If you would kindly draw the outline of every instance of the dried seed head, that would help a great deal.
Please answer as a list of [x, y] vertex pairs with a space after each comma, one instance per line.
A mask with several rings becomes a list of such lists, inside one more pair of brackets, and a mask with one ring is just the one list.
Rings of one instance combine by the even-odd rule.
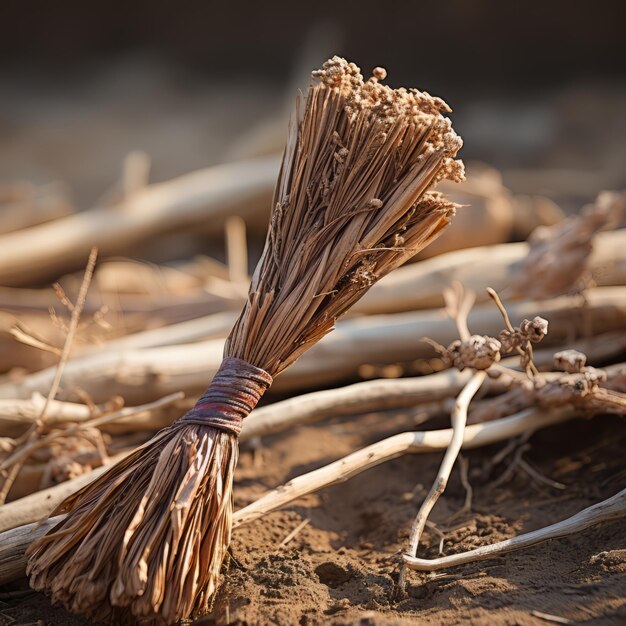
[[335, 56], [312, 74], [312, 81], [296, 123], [291, 127], [274, 201], [275, 208], [263, 255], [253, 277], [248, 301], [227, 343], [225, 354], [242, 359], [276, 376], [333, 328], [334, 322], [378, 280], [413, 256], [443, 231], [457, 207], [430, 189], [441, 179], [462, 180], [463, 164], [455, 159], [462, 143], [444, 114], [450, 110], [442, 100], [414, 89], [393, 89], [382, 83], [386, 73], [378, 67], [370, 80], [365, 81], [357, 65]]
[[457, 340], [451, 343], [448, 347], [446, 356], [453, 366], [462, 371], [466, 368], [472, 368], [478, 370], [485, 370], [500, 360], [500, 352], [501, 344], [497, 339], [488, 336], [472, 335], [467, 341]]
[[377, 80], [384, 80], [387, 76], [387, 72], [385, 68], [379, 67], [375, 67], [372, 72], [372, 76]]
[[543, 339], [548, 333], [548, 321], [543, 318], [537, 316], [530, 320], [524, 319], [520, 325], [520, 332], [532, 343], [537, 343]]
[[581, 402], [599, 390], [600, 384], [607, 380], [607, 373], [603, 370], [585, 366], [581, 372], [565, 374], [556, 380], [549, 381], [542, 385], [538, 385], [535, 389], [535, 396], [540, 405], [548, 407], [569, 404], [584, 406]]
[[515, 327], [512, 331], [505, 329], [500, 332], [499, 338], [502, 345], [502, 352], [506, 354], [512, 352], [518, 348], [527, 351], [529, 343], [538, 343], [547, 335], [548, 329], [548, 321], [543, 318], [536, 316], [533, 320], [523, 319], [519, 327]]
[[373, 69], [373, 78], [363, 83], [363, 77], [358, 67], [342, 58], [335, 56], [324, 64], [322, 69], [312, 72], [313, 79], [318, 80], [323, 87], [333, 90], [345, 97], [347, 109], [355, 115], [365, 111], [371, 114], [374, 123], [390, 130], [401, 119], [409, 120], [413, 124], [424, 129], [427, 136], [424, 148], [424, 155], [442, 153], [442, 166], [437, 175], [437, 180], [446, 179], [456, 182], [464, 181], [464, 165], [454, 158], [464, 143], [452, 128], [451, 121], [440, 114], [451, 112], [450, 108], [442, 99], [416, 89], [394, 89], [379, 82], [387, 77], [386, 69], [379, 67]]
[[555, 353], [553, 357], [553, 362], [556, 369], [570, 373], [578, 373], [582, 371], [586, 364], [587, 358], [585, 354], [573, 349], [565, 350]]

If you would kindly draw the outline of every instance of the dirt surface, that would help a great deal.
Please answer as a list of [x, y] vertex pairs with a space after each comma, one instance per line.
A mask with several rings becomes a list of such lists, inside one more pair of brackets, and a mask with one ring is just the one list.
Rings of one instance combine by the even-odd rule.
[[[430, 485], [442, 455], [408, 455], [368, 471], [343, 484], [333, 486], [235, 531], [231, 560], [212, 614], [196, 622], [198, 626], [233, 624], [245, 625], [390, 624], [484, 624], [529, 626], [550, 623], [541, 613], [583, 624], [626, 624], [626, 522], [615, 522], [501, 558], [455, 568], [435, 576], [412, 574], [406, 599], [392, 602], [399, 550], [406, 544], [410, 521]], [[503, 444], [467, 453], [470, 481], [474, 491], [470, 512], [462, 512], [466, 493], [456, 469], [447, 491], [430, 516], [443, 534], [443, 551], [447, 554], [473, 548], [550, 524], [615, 493], [624, 485], [626, 432], [619, 418], [597, 418], [591, 421], [581, 420], [542, 431], [532, 437], [523, 458], [545, 476], [566, 486], [560, 489], [541, 483], [517, 467], [506, 482], [497, 483], [514, 458], [514, 452], [494, 468], [492, 460]], [[267, 489], [386, 436], [412, 428], [414, 416], [395, 413], [327, 421], [265, 440], [261, 448], [243, 450], [237, 476], [236, 507], [245, 506]], [[28, 591], [24, 580], [0, 593], [0, 624], [80, 625], [86, 622], [50, 606], [45, 597]], [[427, 529], [421, 554], [436, 557], [441, 536], [436, 530]], [[303, 520], [310, 520], [285, 546], [280, 544]], [[421, 428], [443, 426], [437, 419]]]

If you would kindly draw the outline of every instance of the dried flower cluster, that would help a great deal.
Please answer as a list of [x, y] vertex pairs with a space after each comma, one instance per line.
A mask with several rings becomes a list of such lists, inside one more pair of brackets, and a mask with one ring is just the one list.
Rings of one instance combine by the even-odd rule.
[[335, 56], [314, 73], [304, 109], [298, 105], [299, 118], [291, 128], [274, 201], [274, 210], [263, 255], [253, 277], [249, 299], [229, 339], [225, 355], [240, 358], [276, 376], [333, 328], [334, 322], [377, 281], [418, 252], [440, 234], [455, 212], [455, 205], [429, 188], [442, 178], [458, 181], [463, 179], [463, 163], [454, 158], [463, 143], [442, 113], [450, 110], [443, 101], [413, 89], [393, 89], [378, 82], [384, 73], [380, 68], [366, 83], [355, 65]]

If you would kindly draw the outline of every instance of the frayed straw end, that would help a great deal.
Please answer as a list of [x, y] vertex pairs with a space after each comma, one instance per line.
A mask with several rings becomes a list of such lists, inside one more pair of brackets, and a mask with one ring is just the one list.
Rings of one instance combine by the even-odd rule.
[[51, 594], [53, 602], [62, 604], [71, 611], [110, 624], [170, 624], [208, 611], [230, 540], [232, 521], [232, 483], [238, 452], [236, 436], [211, 428], [193, 424], [175, 426], [162, 432], [87, 487], [64, 502], [55, 513], [68, 511], [68, 515], [46, 535], [29, 546], [27, 571], [32, 588]]

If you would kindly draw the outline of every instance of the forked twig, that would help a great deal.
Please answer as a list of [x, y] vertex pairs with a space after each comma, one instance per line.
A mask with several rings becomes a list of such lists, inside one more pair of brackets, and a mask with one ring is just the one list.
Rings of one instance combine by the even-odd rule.
[[126, 407], [119, 410], [84, 421], [76, 423], [62, 429], [56, 430], [41, 438], [29, 442], [0, 463], [0, 472], [15, 464], [22, 463], [36, 450], [60, 438], [68, 437], [90, 428], [94, 428], [129, 417], [138, 413], [164, 407], [184, 397], [184, 392], [178, 392], [164, 397], [152, 402], [133, 407]]
[[[49, 405], [55, 398], [58, 392], [62, 375], [70, 353], [80, 318], [86, 299], [87, 293], [93, 274], [97, 257], [97, 248], [92, 248], [88, 260], [76, 302], [73, 308], [66, 338], [51, 386], [41, 413], [36, 421], [25, 436], [25, 445], [30, 444], [34, 439], [38, 438], [45, 422]], [[26, 458], [25, 457], [18, 461], [10, 468], [0, 491], [0, 505], [4, 504], [11, 488]]]
[[[269, 492], [251, 504], [234, 513], [234, 527], [258, 518], [300, 497], [330, 485], [344, 481], [384, 462], [409, 453], [427, 453], [447, 449], [455, 436], [454, 428], [440, 430], [408, 432], [401, 433], [370, 445], [327, 465], [297, 477]], [[532, 431], [571, 419], [575, 414], [568, 406], [557, 410], [547, 412], [533, 408], [528, 409], [509, 417], [469, 426], [464, 430], [461, 447], [471, 449], [510, 439], [527, 431]]]
[[[463, 444], [469, 404], [471, 400], [480, 388], [486, 376], [486, 371], [480, 371], [475, 373], [458, 396], [451, 415], [452, 429], [452, 436], [435, 480], [428, 494], [420, 508], [412, 526], [408, 548], [406, 554], [410, 556], [415, 556], [427, 520], [435, 504], [444, 491], [459, 453]], [[402, 595], [406, 585], [407, 568], [402, 564], [397, 587], [398, 594]]]
[[[511, 333], [515, 333], [515, 329], [510, 320], [508, 313], [496, 291], [489, 287], [486, 290], [488, 294], [494, 302], [502, 315], [507, 330]], [[526, 368], [527, 373], [530, 379], [536, 376], [540, 373], [539, 372], [533, 361], [533, 349], [529, 341], [526, 346], [528, 361]], [[522, 358], [526, 356], [524, 351], [519, 345], [515, 349]]]
[[433, 559], [421, 559], [406, 554], [402, 556], [408, 568], [418, 571], [435, 571], [472, 562], [493, 558], [518, 549], [530, 547], [547, 540], [567, 536], [584, 530], [599, 523], [615, 520], [626, 515], [626, 488], [615, 495], [601, 502], [591, 506], [566, 519], [546, 527], [489, 545], [480, 547], [469, 551]]
[[[415, 556], [427, 520], [435, 504], [444, 491], [459, 453], [463, 444], [469, 404], [482, 385], [487, 375], [485, 370], [481, 370], [474, 373], [457, 398], [451, 414], [452, 436], [435, 480], [427, 496], [421, 506], [413, 523], [409, 539], [409, 545], [406, 554]], [[453, 292], [446, 291], [447, 310], [455, 320], [461, 341], [469, 342], [471, 335], [466, 321], [474, 301], [473, 295], [464, 293], [462, 286], [457, 282]], [[406, 585], [407, 569], [404, 562], [401, 567], [395, 595], [403, 595]]]

